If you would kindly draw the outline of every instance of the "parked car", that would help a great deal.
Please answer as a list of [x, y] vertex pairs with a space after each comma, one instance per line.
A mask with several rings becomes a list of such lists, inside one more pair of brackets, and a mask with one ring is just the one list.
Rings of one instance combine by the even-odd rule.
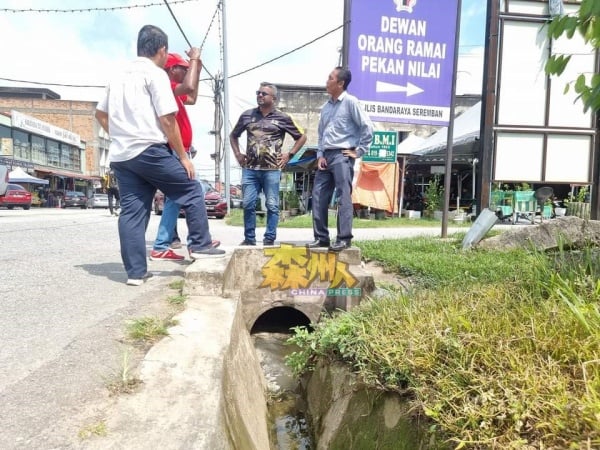
[[[208, 217], [214, 217], [218, 219], [224, 218], [227, 213], [227, 203], [225, 198], [206, 180], [198, 180], [202, 185], [205, 195], [204, 199]], [[164, 203], [164, 194], [159, 190], [157, 190], [154, 196], [153, 207], [155, 214], [160, 215], [162, 214]], [[180, 212], [180, 217], [184, 217], [185, 213], [183, 209]]]
[[64, 195], [62, 199], [62, 208], [73, 207], [79, 207], [82, 209], [87, 209], [87, 198], [82, 192], [74, 191], [65, 191]]
[[233, 208], [241, 208], [243, 207], [242, 202], [242, 198], [232, 196], [230, 200], [230, 207]]
[[103, 193], [94, 193], [87, 199], [87, 208], [102, 208], [107, 209], [109, 205], [108, 202], [108, 195]]
[[7, 187], [9, 183], [9, 167], [3, 164], [0, 164], [0, 195], [4, 195], [6, 191]]
[[20, 185], [16, 184], [7, 184], [5, 194], [0, 196], [0, 207], [6, 207], [9, 209], [13, 209], [16, 207], [21, 207], [26, 210], [30, 209], [32, 202], [32, 194]]

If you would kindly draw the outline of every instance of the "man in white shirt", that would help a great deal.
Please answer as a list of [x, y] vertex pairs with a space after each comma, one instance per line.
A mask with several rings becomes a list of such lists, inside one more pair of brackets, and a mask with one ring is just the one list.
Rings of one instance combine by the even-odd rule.
[[137, 58], [125, 68], [121, 74], [109, 83], [103, 96], [97, 105], [96, 118], [111, 137], [109, 152], [110, 166], [119, 181], [121, 200], [121, 213], [119, 217], [119, 234], [121, 246], [121, 255], [128, 278], [127, 285], [139, 286], [152, 275], [147, 271], [147, 262], [145, 232], [149, 221], [154, 193], [158, 188], [185, 210], [188, 229], [188, 248], [192, 259], [224, 256], [224, 251], [215, 247], [220, 243], [211, 239], [201, 185], [194, 180], [195, 170], [192, 162], [186, 155], [175, 116], [178, 109], [164, 66], [168, 55], [168, 37], [160, 28], [147, 24], [138, 32], [137, 49]]

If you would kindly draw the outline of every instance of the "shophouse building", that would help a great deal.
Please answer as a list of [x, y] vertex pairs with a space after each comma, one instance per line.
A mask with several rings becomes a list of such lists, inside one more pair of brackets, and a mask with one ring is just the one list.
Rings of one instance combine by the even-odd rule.
[[28, 88], [0, 87], [0, 162], [14, 168], [19, 166], [32, 175], [49, 181], [48, 191], [62, 192], [72, 190], [83, 192], [87, 195], [96, 190], [101, 189], [101, 181], [107, 169], [106, 162], [109, 138], [94, 118], [96, 103], [88, 101], [61, 100], [59, 94], [44, 88]]

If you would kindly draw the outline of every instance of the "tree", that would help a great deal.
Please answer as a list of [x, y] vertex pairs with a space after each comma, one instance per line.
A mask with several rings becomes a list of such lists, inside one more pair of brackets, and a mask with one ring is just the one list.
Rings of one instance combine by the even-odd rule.
[[[570, 40], [576, 32], [580, 33], [586, 44], [590, 44], [595, 49], [600, 48], [600, 0], [582, 0], [577, 15], [557, 15], [551, 20], [548, 30], [548, 34], [553, 40], [565, 35]], [[565, 87], [565, 93], [569, 91], [571, 84], [578, 95], [577, 99], [583, 102], [585, 111], [591, 108], [595, 112], [600, 110], [600, 74], [595, 73], [590, 76], [585, 74], [580, 74], [575, 81], [568, 83]], [[545, 66], [546, 74], [555, 75], [561, 75], [571, 59], [571, 55], [558, 54], [550, 57]]]

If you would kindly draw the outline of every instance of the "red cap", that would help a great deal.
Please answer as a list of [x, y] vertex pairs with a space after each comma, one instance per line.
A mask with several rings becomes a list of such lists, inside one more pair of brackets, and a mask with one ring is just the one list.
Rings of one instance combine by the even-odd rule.
[[167, 69], [174, 66], [182, 66], [188, 68], [189, 66], [189, 62], [182, 58], [179, 54], [173, 53], [169, 53], [168, 56], [167, 61], [165, 64], [164, 68]]

